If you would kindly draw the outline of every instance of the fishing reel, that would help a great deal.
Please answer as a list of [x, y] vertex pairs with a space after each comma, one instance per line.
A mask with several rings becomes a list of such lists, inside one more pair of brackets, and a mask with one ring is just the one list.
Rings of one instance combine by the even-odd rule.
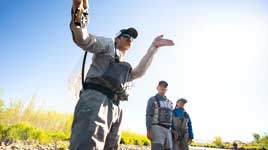
[[89, 15], [88, 14], [88, 10], [86, 9], [78, 9], [80, 8], [76, 9], [73, 13], [72, 11], [73, 19], [75, 25], [80, 27], [83, 28], [88, 24]]

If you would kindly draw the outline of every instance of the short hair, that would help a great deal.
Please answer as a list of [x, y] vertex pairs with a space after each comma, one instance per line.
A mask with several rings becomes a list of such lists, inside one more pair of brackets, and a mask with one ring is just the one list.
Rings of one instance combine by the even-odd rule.
[[181, 98], [177, 100], [177, 103], [181, 101], [181, 102], [186, 103], [187, 103], [187, 100], [185, 98]]

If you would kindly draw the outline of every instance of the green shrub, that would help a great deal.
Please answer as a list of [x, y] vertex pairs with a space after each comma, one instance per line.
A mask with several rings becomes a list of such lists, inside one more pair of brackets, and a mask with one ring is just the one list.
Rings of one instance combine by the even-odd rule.
[[129, 132], [125, 131], [124, 132], [123, 130], [122, 135], [120, 142], [121, 144], [130, 145], [138, 145], [142, 146], [144, 145], [149, 146], [150, 144], [150, 142], [145, 136], [134, 133]]
[[24, 123], [18, 123], [20, 124], [15, 124], [10, 126], [0, 125], [0, 134], [1, 140], [16, 141], [14, 142], [21, 141], [29, 141], [27, 142], [35, 141], [42, 144], [60, 141], [65, 141], [69, 139], [69, 134], [66, 134], [62, 132], [54, 132], [48, 131], [41, 129], [36, 128], [32, 126], [28, 125]]
[[70, 114], [61, 113], [51, 110], [45, 110], [41, 108], [43, 107], [38, 106], [35, 101], [35, 100], [34, 96], [32, 99], [27, 105], [21, 101], [14, 102], [10, 102], [10, 104], [5, 104], [1, 99], [0, 102], [0, 124], [5, 125], [11, 125], [18, 124], [23, 122], [28, 124], [37, 128], [43, 129], [47, 131], [62, 132], [66, 134], [70, 133], [73, 116], [74, 115]]

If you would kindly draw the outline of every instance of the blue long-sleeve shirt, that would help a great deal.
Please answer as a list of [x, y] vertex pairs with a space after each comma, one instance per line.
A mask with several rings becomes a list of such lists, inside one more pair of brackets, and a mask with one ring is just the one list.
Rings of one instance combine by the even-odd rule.
[[179, 118], [180, 119], [184, 119], [182, 118], [189, 119], [188, 124], [187, 123], [189, 136], [190, 139], [194, 139], [194, 136], [192, 128], [192, 123], [189, 115], [187, 112], [188, 115], [185, 116], [184, 114], [185, 110], [182, 108], [175, 108], [174, 112], [174, 116]]

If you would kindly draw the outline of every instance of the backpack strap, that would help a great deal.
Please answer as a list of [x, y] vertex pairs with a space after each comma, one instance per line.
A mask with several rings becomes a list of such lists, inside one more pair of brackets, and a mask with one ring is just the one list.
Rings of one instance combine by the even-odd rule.
[[159, 108], [160, 108], [160, 101], [158, 97], [157, 96], [156, 94], [155, 96], [154, 96]]
[[114, 50], [115, 53], [114, 54], [115, 62], [119, 63], [120, 61], [120, 59], [118, 55], [117, 55], [116, 42], [114, 42], [114, 48], [115, 52]]
[[[158, 107], [159, 110], [160, 108], [160, 101], [158, 97], [157, 96], [156, 94], [154, 97], [157, 103]], [[158, 116], [157, 121], [158, 119], [158, 125], [160, 122], [160, 117], [159, 119], [160, 113], [160, 111], [158, 111]]]

